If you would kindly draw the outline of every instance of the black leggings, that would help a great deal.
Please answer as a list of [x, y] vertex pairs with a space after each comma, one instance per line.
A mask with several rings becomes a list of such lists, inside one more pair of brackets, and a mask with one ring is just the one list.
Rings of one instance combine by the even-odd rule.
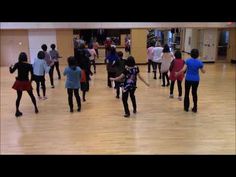
[[199, 83], [199, 81], [189, 81], [185, 80], [185, 90], [184, 105], [184, 109], [187, 110], [189, 109], [189, 94], [191, 86], [192, 88], [192, 94], [194, 106], [192, 107], [195, 109], [197, 109], [197, 98], [198, 100], [197, 94], [197, 90]]
[[53, 75], [54, 69], [54, 65], [52, 65], [49, 71], [49, 75], [51, 86], [54, 86]]
[[148, 59], [148, 72], [152, 71], [151, 70], [152, 62], [152, 60]]
[[158, 66], [159, 74], [159, 78], [161, 78], [161, 70], [160, 72], [161, 67], [161, 63], [156, 62], [152, 62], [153, 69], [154, 75], [155, 79], [156, 78], [157, 68]]
[[78, 108], [80, 111], [81, 107], [81, 102], [79, 94], [79, 89], [73, 89], [67, 88], [68, 97], [68, 101], [70, 109], [71, 110], [73, 110], [73, 91], [75, 96], [77, 103]]
[[165, 77], [167, 81], [167, 85], [169, 85], [169, 82], [168, 71], [163, 73], [162, 74], [163, 85], [165, 86]]
[[54, 65], [56, 69], [58, 75], [58, 79], [61, 79], [61, 76], [59, 68], [59, 62], [54, 62]]
[[128, 97], [130, 93], [130, 97], [132, 102], [134, 112], [135, 110], [136, 112], [137, 107], [136, 103], [136, 99], [134, 93], [135, 95], [135, 90], [137, 89], [132, 89], [134, 90], [127, 90], [127, 91], [122, 93], [122, 99], [124, 108], [125, 114], [128, 114], [129, 116], [130, 113], [128, 105]]
[[114, 72], [109, 72], [108, 70], [107, 77], [107, 83], [108, 87], [112, 87], [112, 81], [108, 78], [112, 77], [112, 78], [116, 77], [116, 73]]
[[[181, 86], [182, 81], [178, 80], [177, 81], [179, 96], [180, 98], [182, 95], [182, 84]], [[171, 81], [170, 90], [170, 95], [172, 95], [174, 90], [175, 81]]]
[[[19, 90], [17, 90], [17, 94], [16, 105], [16, 112], [19, 112], [19, 107], [22, 96], [22, 94], [23, 92]], [[37, 109], [36, 100], [33, 94], [33, 91], [31, 90], [29, 90], [27, 91], [31, 99], [33, 104], [34, 104], [35, 109]]]
[[47, 95], [46, 94], [46, 88], [45, 83], [45, 79], [44, 78], [40, 80], [36, 80], [35, 83], [36, 81], [36, 88], [37, 94], [40, 98], [40, 84], [41, 82], [41, 87], [43, 91], [43, 96]]
[[[89, 66], [91, 67], [93, 64], [94, 70], [95, 73], [96, 71], [95, 58], [94, 60], [90, 60], [91, 65]], [[91, 70], [92, 69], [90, 69], [90, 70]]]
[[116, 97], [119, 97], [120, 93], [120, 88], [121, 82], [119, 82], [115, 81], [116, 95]]

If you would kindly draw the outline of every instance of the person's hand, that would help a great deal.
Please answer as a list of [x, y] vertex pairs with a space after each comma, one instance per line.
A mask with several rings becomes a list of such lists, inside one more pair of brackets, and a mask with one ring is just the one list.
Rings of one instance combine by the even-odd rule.
[[112, 81], [114, 81], [114, 78], [108, 78]]
[[175, 76], [176, 78], [179, 74], [179, 72], [175, 72]]

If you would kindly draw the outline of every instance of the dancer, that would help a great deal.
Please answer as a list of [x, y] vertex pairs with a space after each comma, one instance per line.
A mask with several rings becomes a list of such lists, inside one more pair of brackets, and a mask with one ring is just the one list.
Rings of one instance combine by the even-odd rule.
[[[23, 115], [23, 113], [19, 111], [20, 102], [22, 97], [22, 93], [23, 91], [27, 91], [31, 99], [35, 109], [35, 113], [37, 113], [39, 112], [36, 104], [36, 100], [34, 95], [33, 93], [33, 89], [31, 83], [33, 79], [33, 69], [32, 65], [27, 62], [27, 56], [25, 52], [21, 52], [19, 55], [18, 60], [18, 62], [13, 65], [12, 64], [9, 68], [10, 73], [14, 73], [17, 68], [18, 72], [18, 75], [14, 84], [14, 85], [11, 87], [17, 91], [16, 107], [16, 111], [15, 116], [18, 117]], [[29, 81], [29, 73], [31, 73], [31, 78]]]
[[[33, 66], [34, 80], [36, 83], [36, 88], [37, 94], [39, 99], [44, 99], [45, 100], [47, 99], [46, 94], [45, 76], [45, 73], [49, 73], [50, 69], [50, 65], [49, 67], [44, 59], [45, 55], [46, 54], [42, 51], [39, 51], [37, 57], [34, 61]], [[40, 84], [43, 91], [43, 98], [40, 95]], [[52, 62], [51, 64], [53, 64]]]
[[129, 93], [132, 102], [133, 108], [133, 113], [136, 113], [137, 111], [137, 106], [136, 102], [135, 93], [137, 87], [136, 84], [137, 80], [137, 76], [139, 77], [141, 81], [142, 81], [148, 86], [150, 85], [143, 79], [139, 73], [139, 69], [136, 65], [135, 67], [135, 59], [131, 56], [127, 58], [126, 64], [127, 66], [124, 72], [119, 76], [115, 78], [110, 78], [111, 81], [118, 81], [124, 78], [125, 78], [125, 80], [122, 87], [123, 87], [122, 92], [122, 99], [125, 113], [124, 117], [128, 118], [129, 116], [130, 118], [130, 113], [128, 105], [128, 99]]
[[184, 108], [184, 109], [187, 113], [189, 110], [189, 94], [191, 86], [192, 88], [192, 93], [193, 101], [194, 105], [192, 109], [192, 112], [196, 113], [197, 111], [197, 100], [198, 102], [197, 90], [199, 83], [200, 79], [199, 72], [199, 68], [203, 74], [204, 73], [205, 73], [204, 65], [201, 60], [198, 59], [199, 55], [199, 53], [198, 49], [192, 49], [191, 52], [191, 58], [187, 59], [183, 68], [183, 69], [178, 72], [176, 72], [176, 77], [177, 77], [181, 74], [186, 71], [185, 86]]
[[173, 98], [174, 98], [173, 92], [174, 90], [175, 81], [177, 80], [178, 90], [179, 93], [178, 98], [180, 102], [182, 99], [182, 82], [184, 75], [182, 72], [178, 77], [175, 76], [175, 72], [177, 72], [181, 70], [184, 66], [185, 62], [182, 58], [181, 52], [178, 50], [177, 50], [174, 55], [175, 55], [175, 59], [172, 62], [170, 68], [170, 78], [171, 82], [170, 89], [170, 96], [168, 97]]
[[68, 58], [68, 67], [66, 67], [63, 74], [65, 75], [63, 76], [67, 76], [66, 83], [65, 81], [65, 86], [67, 89], [68, 98], [68, 102], [71, 114], [73, 111], [73, 93], [74, 93], [77, 103], [77, 111], [80, 112], [81, 110], [81, 102], [79, 94], [80, 85], [81, 75], [81, 71], [80, 67], [76, 66], [76, 62], [75, 58], [71, 56], [71, 57]]

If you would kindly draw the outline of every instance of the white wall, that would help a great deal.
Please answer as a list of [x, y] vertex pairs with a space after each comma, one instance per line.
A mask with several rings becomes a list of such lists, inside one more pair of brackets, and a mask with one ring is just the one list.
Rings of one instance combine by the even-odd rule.
[[33, 63], [35, 58], [37, 57], [37, 55], [38, 51], [42, 50], [41, 47], [42, 44], [46, 44], [48, 47], [47, 51], [51, 50], [50, 45], [53, 43], [57, 45], [56, 42], [56, 30], [29, 30], [29, 34], [28, 32], [29, 38], [29, 46], [31, 63]]
[[193, 43], [192, 38], [192, 29], [188, 28], [186, 28], [185, 31], [185, 40], [184, 45], [185, 43], [184, 48], [184, 49], [186, 52], [190, 52], [192, 48], [192, 41]]

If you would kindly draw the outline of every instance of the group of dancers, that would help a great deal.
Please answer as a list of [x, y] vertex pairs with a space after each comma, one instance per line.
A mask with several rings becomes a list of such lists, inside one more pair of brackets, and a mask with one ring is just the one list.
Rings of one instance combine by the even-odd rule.
[[[162, 79], [163, 87], [170, 85], [170, 98], [174, 98], [173, 92], [176, 79], [179, 93], [178, 98], [181, 102], [182, 98], [182, 81], [185, 76], [185, 85], [184, 108], [185, 111], [189, 111], [189, 94], [191, 87], [194, 105], [192, 111], [196, 113], [197, 111], [197, 89], [200, 81], [199, 70], [205, 73], [202, 61], [198, 59], [199, 55], [198, 49], [192, 49], [190, 53], [191, 57], [184, 61], [181, 53], [178, 49], [173, 55], [168, 45], [166, 45], [162, 48], [158, 43], [157, 47], [151, 46], [147, 49], [148, 57], [148, 73], [151, 69], [151, 64], [153, 67], [154, 79], [157, 79], [157, 65], [159, 70], [159, 78]], [[59, 81], [61, 78], [59, 67], [59, 58], [61, 57], [56, 49], [55, 43], [51, 45], [51, 51], [47, 52], [47, 47], [44, 43], [41, 47], [43, 51], [39, 51], [33, 64], [29, 64], [27, 56], [25, 52], [21, 52], [17, 62], [9, 68], [11, 74], [18, 69], [18, 75], [12, 88], [17, 91], [16, 108], [15, 116], [17, 117], [22, 116], [23, 113], [19, 110], [19, 107], [23, 91], [27, 91], [33, 103], [35, 109], [35, 113], [39, 112], [31, 83], [34, 81], [36, 82], [36, 88], [38, 99], [47, 99], [46, 95], [45, 74], [49, 73], [51, 88], [55, 88], [53, 80], [53, 71], [55, 65], [58, 75]], [[150, 85], [140, 76], [139, 68], [136, 64], [134, 57], [130, 56], [126, 59], [123, 58], [123, 53], [120, 51], [116, 53], [116, 47], [112, 45], [110, 53], [106, 57], [107, 81], [107, 86], [112, 88], [111, 82], [115, 80], [116, 98], [120, 99], [120, 90], [122, 90], [122, 100], [125, 114], [124, 115], [125, 118], [130, 117], [130, 112], [128, 104], [128, 100], [129, 94], [131, 99], [133, 108], [133, 113], [137, 113], [137, 106], [135, 94], [137, 86], [137, 77], [148, 86]], [[77, 111], [81, 112], [81, 101], [79, 93], [80, 89], [83, 94], [83, 101], [86, 101], [85, 96], [89, 89], [90, 76], [96, 73], [96, 67], [94, 67], [94, 73], [91, 72], [91, 64], [95, 66], [95, 62], [90, 61], [96, 59], [96, 51], [93, 51], [91, 46], [90, 50], [85, 47], [85, 44], [81, 44], [76, 47], [74, 51], [74, 55], [67, 58], [68, 65], [64, 70], [63, 75], [66, 76], [65, 87], [67, 89], [68, 101], [70, 112], [74, 112], [73, 99], [73, 93], [77, 103]], [[43, 92], [43, 98], [40, 94], [40, 86]], [[29, 73], [31, 74], [31, 78], [29, 78]], [[171, 84], [169, 81], [170, 78]]]

